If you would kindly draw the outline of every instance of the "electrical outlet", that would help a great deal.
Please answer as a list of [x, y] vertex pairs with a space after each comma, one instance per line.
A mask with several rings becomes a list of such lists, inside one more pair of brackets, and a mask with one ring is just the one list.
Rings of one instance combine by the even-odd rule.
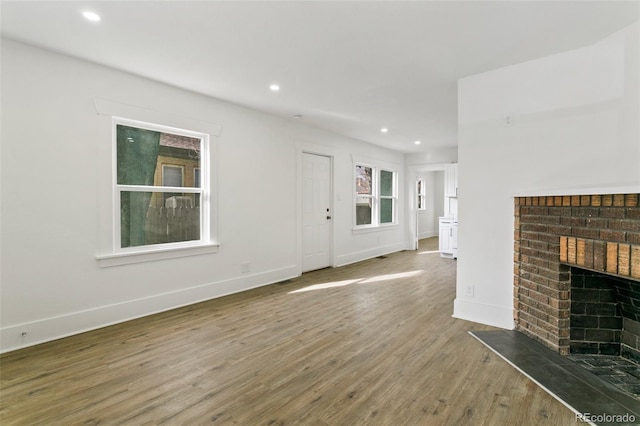
[[241, 273], [249, 273], [250, 271], [250, 263], [248, 262], [244, 262], [240, 264], [241, 269]]
[[465, 296], [472, 297], [474, 296], [474, 286], [472, 285], [467, 285], [466, 289]]

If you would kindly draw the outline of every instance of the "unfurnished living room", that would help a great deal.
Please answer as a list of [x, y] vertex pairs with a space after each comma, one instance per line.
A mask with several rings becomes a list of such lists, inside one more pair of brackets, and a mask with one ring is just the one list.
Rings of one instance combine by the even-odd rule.
[[1, 425], [152, 424], [183, 425], [631, 425], [640, 423], [640, 1], [1, 1], [0, 60], [0, 421]]

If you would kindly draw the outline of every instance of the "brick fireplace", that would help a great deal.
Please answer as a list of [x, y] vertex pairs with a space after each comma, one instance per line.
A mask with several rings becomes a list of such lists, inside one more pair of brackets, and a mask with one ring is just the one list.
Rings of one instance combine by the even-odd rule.
[[600, 194], [590, 195], [515, 197], [514, 274], [514, 306], [516, 329], [564, 355], [571, 353], [619, 354], [640, 360], [640, 194]]

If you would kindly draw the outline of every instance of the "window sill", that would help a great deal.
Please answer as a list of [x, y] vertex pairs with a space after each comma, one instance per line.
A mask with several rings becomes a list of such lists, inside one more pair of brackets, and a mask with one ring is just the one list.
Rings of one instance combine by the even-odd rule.
[[99, 255], [95, 256], [100, 268], [125, 265], [146, 262], [198, 255], [217, 253], [219, 244], [202, 244], [202, 245], [183, 247], [159, 248], [133, 252], [127, 252]]
[[390, 224], [381, 225], [367, 226], [357, 227], [352, 229], [352, 234], [356, 235], [361, 234], [375, 232], [384, 231], [396, 229], [400, 226], [396, 223], [392, 223]]

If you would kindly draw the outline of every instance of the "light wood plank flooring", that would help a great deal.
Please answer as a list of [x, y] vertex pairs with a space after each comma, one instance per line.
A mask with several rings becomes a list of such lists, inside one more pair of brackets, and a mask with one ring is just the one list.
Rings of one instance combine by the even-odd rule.
[[467, 425], [575, 425], [574, 414], [470, 336], [466, 331], [492, 328], [452, 318], [452, 303], [455, 296], [455, 260], [439, 258], [436, 239], [422, 240], [421, 250], [397, 253], [345, 267], [310, 272], [294, 280], [206, 302], [3, 355], [1, 359], [0, 418], [2, 425], [77, 425], [81, 424], [172, 425]]

